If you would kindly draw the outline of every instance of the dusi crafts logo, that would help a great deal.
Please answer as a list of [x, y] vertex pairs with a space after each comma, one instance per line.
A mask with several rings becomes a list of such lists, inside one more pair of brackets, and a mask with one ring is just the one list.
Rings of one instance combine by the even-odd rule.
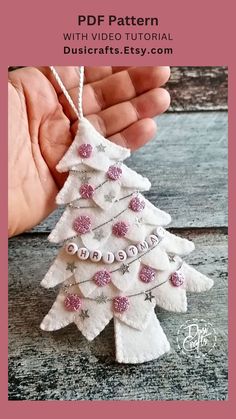
[[210, 353], [214, 347], [216, 343], [216, 332], [214, 328], [211, 323], [203, 319], [191, 319], [193, 320], [188, 320], [180, 326], [177, 335], [177, 341], [178, 347], [182, 354], [190, 356], [203, 357]]

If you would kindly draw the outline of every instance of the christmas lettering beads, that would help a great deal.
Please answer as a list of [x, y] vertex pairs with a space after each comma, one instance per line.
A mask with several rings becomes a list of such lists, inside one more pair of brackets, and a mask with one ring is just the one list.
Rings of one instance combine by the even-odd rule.
[[124, 262], [128, 258], [132, 258], [137, 257], [138, 254], [142, 254], [146, 252], [151, 248], [156, 246], [165, 236], [165, 229], [158, 230], [158, 228], [154, 231], [158, 231], [159, 237], [154, 234], [149, 235], [145, 240], [139, 243], [130, 245], [124, 250], [122, 249], [117, 250], [114, 255], [114, 253], [110, 251], [103, 252], [100, 250], [91, 250], [91, 251], [84, 247], [78, 248], [77, 244], [73, 242], [70, 242], [65, 245], [65, 249], [68, 254], [72, 255], [77, 254], [78, 258], [82, 260], [90, 259], [94, 263], [101, 261], [106, 264], [111, 264], [116, 261], [119, 262]]

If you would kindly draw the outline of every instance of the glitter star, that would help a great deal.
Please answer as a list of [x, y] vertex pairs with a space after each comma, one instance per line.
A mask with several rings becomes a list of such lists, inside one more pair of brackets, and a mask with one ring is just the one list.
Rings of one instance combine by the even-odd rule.
[[102, 294], [96, 297], [95, 300], [97, 304], [103, 304], [107, 302], [108, 300], [106, 296], [102, 293]]
[[94, 233], [94, 239], [99, 240], [97, 241], [101, 241], [105, 236], [104, 233], [102, 229], [98, 229], [100, 230], [96, 230]]
[[110, 190], [109, 194], [105, 195], [104, 196], [105, 201], [108, 202], [113, 202], [113, 201], [115, 197], [115, 196]]
[[88, 183], [91, 178], [91, 176], [87, 176], [89, 175], [85, 172], [86, 173], [83, 173], [79, 175], [79, 180], [80, 178], [81, 182], [86, 184], [87, 183]]
[[153, 292], [149, 291], [145, 293], [145, 301], [149, 301], [152, 302], [152, 299], [155, 298], [152, 294], [152, 293]]
[[81, 314], [80, 312], [79, 316], [84, 322], [85, 319], [90, 317], [88, 313], [88, 310], [81, 310]]
[[106, 146], [101, 143], [100, 144], [96, 146], [98, 152], [105, 152]]
[[73, 274], [73, 272], [76, 268], [76, 266], [74, 262], [70, 263], [68, 261], [67, 265], [66, 270], [68, 270], [72, 272]]
[[135, 217], [135, 221], [134, 224], [138, 227], [140, 227], [142, 223], [143, 219], [141, 218]]
[[120, 272], [121, 271], [123, 275], [128, 272], [129, 272], [129, 265], [127, 264], [122, 264], [120, 268]]

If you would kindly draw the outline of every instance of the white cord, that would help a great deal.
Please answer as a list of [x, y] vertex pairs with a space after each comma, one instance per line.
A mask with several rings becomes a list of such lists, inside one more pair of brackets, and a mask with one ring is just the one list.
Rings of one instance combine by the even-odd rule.
[[84, 77], [84, 67], [82, 66], [80, 66], [76, 68], [79, 76], [79, 82], [78, 99], [78, 108], [79, 118], [82, 119], [83, 117], [82, 100], [83, 89]]
[[64, 95], [72, 108], [77, 116], [79, 120], [83, 118], [82, 101], [83, 86], [84, 72], [84, 67], [80, 67], [78, 68], [79, 80], [78, 102], [78, 110], [76, 107], [72, 99], [67, 90], [60, 77], [54, 66], [50, 66], [50, 68], [54, 76]]

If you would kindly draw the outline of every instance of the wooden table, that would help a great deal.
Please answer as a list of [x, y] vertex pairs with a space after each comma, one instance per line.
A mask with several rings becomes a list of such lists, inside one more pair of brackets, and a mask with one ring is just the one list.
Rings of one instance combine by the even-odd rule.
[[[170, 111], [157, 119], [159, 129], [157, 137], [142, 149], [134, 153], [127, 163], [131, 168], [149, 177], [153, 187], [146, 195], [154, 204], [172, 215], [171, 231], [194, 240], [197, 249], [188, 259], [192, 265], [214, 279], [215, 285], [209, 293], [188, 294], [188, 314], [174, 314], [157, 309], [158, 317], [171, 343], [171, 352], [158, 360], [140, 365], [119, 365], [114, 362], [114, 343], [112, 322], [91, 344], [85, 340], [74, 325], [53, 333], [42, 332], [39, 328], [40, 321], [51, 306], [58, 291], [41, 289], [39, 284], [58, 249], [47, 242], [47, 235], [60, 215], [56, 212], [43, 223], [30, 232], [9, 240], [9, 400], [99, 400], [225, 400], [227, 396], [227, 111], [227, 72], [225, 68], [178, 67], [172, 69], [172, 77], [167, 86], [173, 98]], [[182, 355], [177, 344], [177, 331], [184, 322], [195, 318], [204, 319], [212, 323], [217, 335], [216, 346], [207, 356], [198, 358]]]

